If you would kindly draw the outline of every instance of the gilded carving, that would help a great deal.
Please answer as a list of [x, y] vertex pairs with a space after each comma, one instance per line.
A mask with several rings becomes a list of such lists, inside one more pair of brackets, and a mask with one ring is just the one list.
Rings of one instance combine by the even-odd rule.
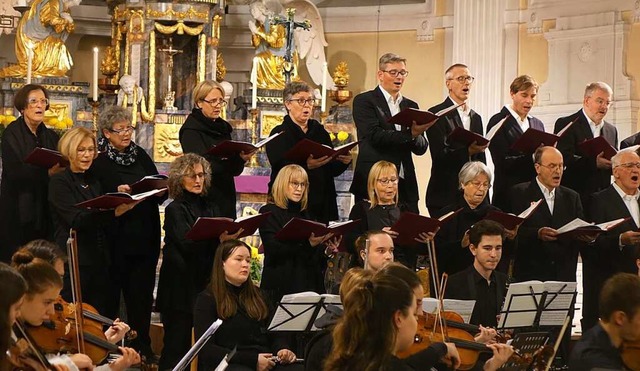
[[161, 124], [159, 123], [155, 125], [154, 132], [154, 158], [155, 162], [171, 162], [176, 158], [183, 154], [179, 139], [179, 130], [182, 125], [168, 124]]

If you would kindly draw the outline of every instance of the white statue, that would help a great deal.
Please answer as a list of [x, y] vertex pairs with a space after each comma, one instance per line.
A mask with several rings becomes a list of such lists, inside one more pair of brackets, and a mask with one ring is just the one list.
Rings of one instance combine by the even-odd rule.
[[136, 103], [139, 104], [144, 96], [142, 87], [137, 86], [136, 81], [134, 77], [130, 75], [124, 75], [119, 79], [120, 88], [118, 92], [117, 105], [122, 106], [133, 105], [134, 99], [134, 87], [136, 92], [135, 97]]
[[[294, 20], [302, 23], [305, 19], [310, 21], [311, 27], [308, 31], [301, 28], [296, 28], [294, 32], [294, 39], [295, 49], [300, 59], [304, 59], [310, 76], [316, 85], [321, 85], [323, 76], [323, 67], [326, 60], [325, 52], [324, 48], [328, 45], [325, 38], [323, 25], [320, 12], [312, 1], [308, 0], [257, 0], [252, 3], [250, 8], [252, 17], [255, 19], [249, 23], [249, 28], [255, 36], [257, 32], [256, 22], [259, 24], [272, 19], [272, 14], [279, 14], [286, 19], [285, 8], [295, 8]], [[334, 87], [333, 79], [328, 75], [326, 90], [332, 90]], [[262, 50], [258, 48], [255, 53], [259, 54]]]

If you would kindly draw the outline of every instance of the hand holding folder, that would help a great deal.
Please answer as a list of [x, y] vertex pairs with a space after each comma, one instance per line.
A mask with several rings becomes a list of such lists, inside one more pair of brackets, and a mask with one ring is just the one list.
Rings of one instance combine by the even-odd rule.
[[52, 167], [57, 164], [59, 164], [63, 167], [65, 167], [70, 163], [65, 159], [60, 152], [53, 150], [45, 148], [40, 147], [36, 147], [24, 160], [25, 163], [27, 163], [48, 169]]
[[583, 154], [587, 156], [595, 158], [601, 153], [603, 153], [605, 159], [610, 160], [618, 151], [612, 146], [607, 141], [603, 136], [599, 136], [594, 138], [586, 140], [579, 144], [578, 147]]
[[152, 190], [157, 189], [167, 188], [168, 178], [166, 175], [160, 174], [145, 176], [140, 180], [130, 185], [132, 195], [133, 194], [137, 194], [147, 192]]
[[255, 145], [251, 143], [239, 141], [227, 140], [221, 142], [217, 145], [210, 148], [206, 153], [212, 155], [222, 157], [230, 157], [235, 155], [239, 155], [241, 152], [248, 153], [256, 151], [265, 145], [272, 140], [276, 138], [284, 132], [284, 131], [272, 135], [256, 143]]
[[341, 155], [347, 155], [351, 149], [358, 145], [359, 141], [349, 143], [335, 148], [322, 144], [313, 141], [306, 138], [296, 143], [296, 145], [284, 154], [285, 158], [298, 163], [306, 163], [307, 159], [312, 155], [316, 159], [326, 156], [333, 159]]
[[409, 212], [403, 212], [400, 217], [392, 227], [391, 225], [391, 230], [398, 233], [396, 240], [397, 245], [414, 245], [417, 243], [416, 238], [418, 238], [421, 233], [436, 233], [441, 226], [449, 220], [462, 209], [458, 209], [444, 215], [439, 218], [432, 218]]
[[327, 226], [325, 224], [300, 218], [292, 218], [280, 231], [276, 233], [275, 238], [284, 241], [291, 241], [308, 240], [312, 233], [316, 237], [324, 236], [329, 233], [333, 233], [333, 238], [344, 234], [353, 228], [361, 220], [350, 220], [343, 222], [337, 223]]
[[508, 116], [501, 120], [494, 126], [489, 131], [485, 137], [469, 130], [467, 130], [462, 127], [457, 127], [448, 135], [448, 140], [452, 142], [456, 142], [464, 144], [465, 146], [469, 146], [474, 143], [480, 146], [484, 146], [488, 145], [499, 129], [501, 128], [508, 117]]
[[132, 195], [126, 193], [120, 192], [109, 193], [77, 204], [74, 206], [83, 208], [92, 209], [108, 210], [117, 208], [119, 205], [136, 203], [154, 195], [158, 195], [166, 191], [166, 187], [161, 189], [155, 189], [150, 191]]
[[510, 231], [513, 230], [525, 221], [537, 208], [541, 204], [542, 199], [535, 202], [532, 202], [531, 206], [525, 210], [521, 213], [517, 215], [496, 210], [490, 211], [484, 219], [495, 221], [501, 224], [505, 229]]
[[557, 229], [557, 239], [583, 239], [587, 237], [593, 238], [614, 228], [620, 224], [630, 219], [630, 218], [622, 218], [598, 224], [590, 223], [577, 218]]
[[419, 125], [429, 125], [430, 128], [440, 118], [441, 118], [461, 105], [453, 105], [445, 108], [437, 113], [433, 113], [429, 111], [425, 111], [414, 108], [406, 108], [389, 119], [389, 123], [410, 127], [412, 126], [414, 122]]
[[243, 230], [237, 238], [240, 238], [252, 235], [268, 217], [272, 213], [268, 212], [262, 214], [252, 215], [241, 217], [234, 220], [222, 217], [199, 217], [191, 228], [187, 233], [185, 238], [195, 241], [219, 238], [225, 231], [231, 235], [235, 234], [241, 229]]

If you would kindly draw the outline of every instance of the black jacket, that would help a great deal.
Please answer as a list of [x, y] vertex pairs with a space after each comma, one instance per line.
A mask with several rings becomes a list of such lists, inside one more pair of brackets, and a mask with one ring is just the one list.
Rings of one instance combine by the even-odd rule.
[[[413, 140], [410, 129], [404, 126], [402, 131], [397, 131], [392, 123], [387, 122], [391, 116], [388, 105], [381, 90], [379, 86], [376, 89], [359, 94], [353, 100], [353, 117], [357, 130], [358, 140], [362, 141], [359, 145], [359, 151], [350, 192], [355, 195], [356, 200], [367, 199], [367, 181], [369, 172], [374, 163], [384, 160], [394, 163], [399, 171], [402, 163], [404, 170], [404, 181], [399, 184], [399, 201], [409, 204], [416, 204], [419, 199], [418, 186], [412, 154], [422, 155], [428, 150], [428, 142], [425, 136], [419, 136]], [[418, 104], [404, 96], [400, 104], [401, 109], [408, 108], [418, 108]]]
[[15, 250], [26, 242], [39, 238], [51, 239], [53, 235], [53, 228], [47, 198], [49, 178], [47, 169], [24, 163], [23, 160], [37, 147], [41, 147], [56, 150], [59, 138], [55, 132], [49, 129], [42, 123], [38, 127], [34, 136], [21, 116], [18, 119], [7, 126], [2, 135], [1, 153], [2, 163], [2, 172], [0, 190], [0, 233], [1, 237], [0, 260], [8, 261]]
[[231, 134], [233, 130], [230, 124], [221, 118], [214, 120], [205, 117], [200, 109], [194, 108], [180, 129], [179, 134], [179, 139], [184, 153], [194, 153], [204, 156], [211, 164], [212, 181], [207, 197], [220, 207], [221, 216], [236, 219], [236, 194], [234, 176], [240, 175], [244, 168], [244, 162], [239, 155], [224, 159], [219, 157], [205, 154], [210, 148], [225, 140], [231, 140]]
[[[432, 160], [431, 176], [429, 182], [426, 195], [426, 204], [431, 214], [455, 201], [455, 195], [454, 191], [458, 186], [458, 174], [463, 165], [470, 161], [480, 161], [486, 163], [486, 157], [484, 153], [469, 156], [468, 147], [457, 142], [449, 142], [448, 137], [455, 128], [463, 126], [461, 116], [456, 109], [440, 119], [430, 128], [426, 132], [429, 143]], [[471, 109], [470, 114], [470, 128], [472, 132], [483, 135], [482, 117]], [[436, 113], [454, 104], [449, 96], [445, 101], [429, 109], [432, 113]]]
[[[502, 209], [506, 209], [508, 202], [508, 192], [511, 187], [519, 183], [526, 182], [536, 176], [532, 154], [512, 150], [511, 147], [524, 133], [516, 120], [507, 108], [503, 106], [502, 110], [491, 118], [487, 128], [487, 132], [506, 116], [507, 118], [503, 125], [497, 132], [491, 141], [489, 147], [495, 167], [495, 171], [493, 191], [493, 204]], [[533, 129], [544, 131], [544, 124], [538, 119], [528, 115], [529, 122], [529, 126]]]
[[[149, 255], [158, 256], [160, 249], [160, 219], [158, 205], [166, 199], [166, 195], [162, 197], [151, 197], [143, 201], [117, 219], [115, 227], [108, 230], [108, 238], [116, 256], [124, 257], [130, 255]], [[101, 185], [104, 193], [117, 192], [117, 186], [125, 184], [132, 184], [146, 176], [158, 174], [157, 168], [149, 156], [142, 148], [138, 146], [136, 162], [128, 166], [120, 165], [109, 159], [105, 153], [99, 154], [92, 164], [91, 170]]]
[[[339, 219], [334, 178], [342, 173], [347, 169], [348, 165], [338, 161], [334, 160], [323, 166], [312, 170], [307, 169], [306, 161], [297, 164], [303, 167], [307, 173], [309, 178], [308, 203], [309, 212], [319, 221], [326, 223]], [[287, 115], [282, 124], [272, 129], [270, 135], [284, 131], [284, 133], [274, 140], [267, 143], [266, 148], [267, 156], [272, 167], [269, 190], [279, 172], [284, 166], [295, 163], [283, 157], [285, 153], [292, 148], [300, 141], [306, 138], [315, 142], [332, 147], [331, 140], [329, 134], [320, 123], [312, 119], [308, 121], [308, 129], [306, 133]]]
[[200, 291], [204, 290], [210, 279], [215, 250], [219, 244], [218, 240], [211, 240], [193, 241], [186, 238], [186, 234], [191, 228], [199, 217], [209, 217], [220, 216], [219, 211], [204, 197], [184, 191], [183, 195], [178, 197], [165, 208], [165, 218], [164, 227], [165, 233], [162, 266], [160, 272], [156, 302], [160, 312], [165, 311], [180, 311], [192, 313], [196, 296]]
[[[567, 168], [562, 177], [562, 184], [574, 190], [580, 194], [584, 209], [588, 210], [591, 195], [596, 192], [606, 188], [611, 184], [611, 169], [598, 169], [596, 165], [596, 158], [584, 155], [578, 148], [579, 143], [594, 137], [585, 114], [581, 110], [569, 116], [560, 118], [556, 121], [554, 128], [554, 134], [560, 131], [571, 122], [575, 121], [573, 125], [562, 136], [557, 145], [557, 149], [562, 153], [564, 163]], [[611, 124], [607, 122], [602, 122], [601, 134], [613, 148], [618, 148], [618, 138], [617, 129]]]
[[279, 301], [282, 295], [306, 291], [313, 291], [319, 293], [324, 293], [324, 286], [322, 273], [326, 262], [323, 245], [312, 247], [307, 239], [299, 241], [281, 241], [275, 238], [275, 234], [283, 228], [285, 224], [295, 217], [306, 219], [312, 219], [307, 211], [301, 211], [298, 203], [289, 202], [288, 209], [282, 209], [271, 203], [265, 205], [260, 209], [260, 213], [272, 212], [259, 229], [264, 249], [264, 266], [262, 274], [261, 288], [266, 289], [273, 300]]

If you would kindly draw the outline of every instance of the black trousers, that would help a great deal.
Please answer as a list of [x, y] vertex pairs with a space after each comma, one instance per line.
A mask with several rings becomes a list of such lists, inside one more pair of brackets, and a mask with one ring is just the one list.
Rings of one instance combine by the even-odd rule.
[[126, 321], [137, 333], [137, 337], [128, 345], [147, 356], [152, 355], [150, 334], [149, 336], [151, 315], [153, 302], [153, 292], [155, 284], [155, 278], [158, 255], [151, 254], [149, 255], [139, 255], [114, 257], [110, 271], [112, 287], [111, 299], [109, 303], [109, 313], [116, 313], [113, 318], [116, 318], [119, 311], [121, 292], [126, 306]]
[[[89, 304], [95, 308], [101, 315], [109, 317], [112, 314], [108, 312], [111, 288], [108, 265], [104, 263], [105, 264], [83, 265], [79, 266], [80, 282], [83, 302]], [[69, 302], [73, 302], [69, 272], [69, 268], [67, 267], [64, 278], [64, 286], [61, 294], [64, 300]]]
[[193, 314], [182, 311], [162, 311], [162, 321], [164, 329], [163, 343], [164, 343], [159, 365], [159, 370], [163, 371], [173, 369], [183, 356], [187, 353], [191, 346], [192, 336]]

